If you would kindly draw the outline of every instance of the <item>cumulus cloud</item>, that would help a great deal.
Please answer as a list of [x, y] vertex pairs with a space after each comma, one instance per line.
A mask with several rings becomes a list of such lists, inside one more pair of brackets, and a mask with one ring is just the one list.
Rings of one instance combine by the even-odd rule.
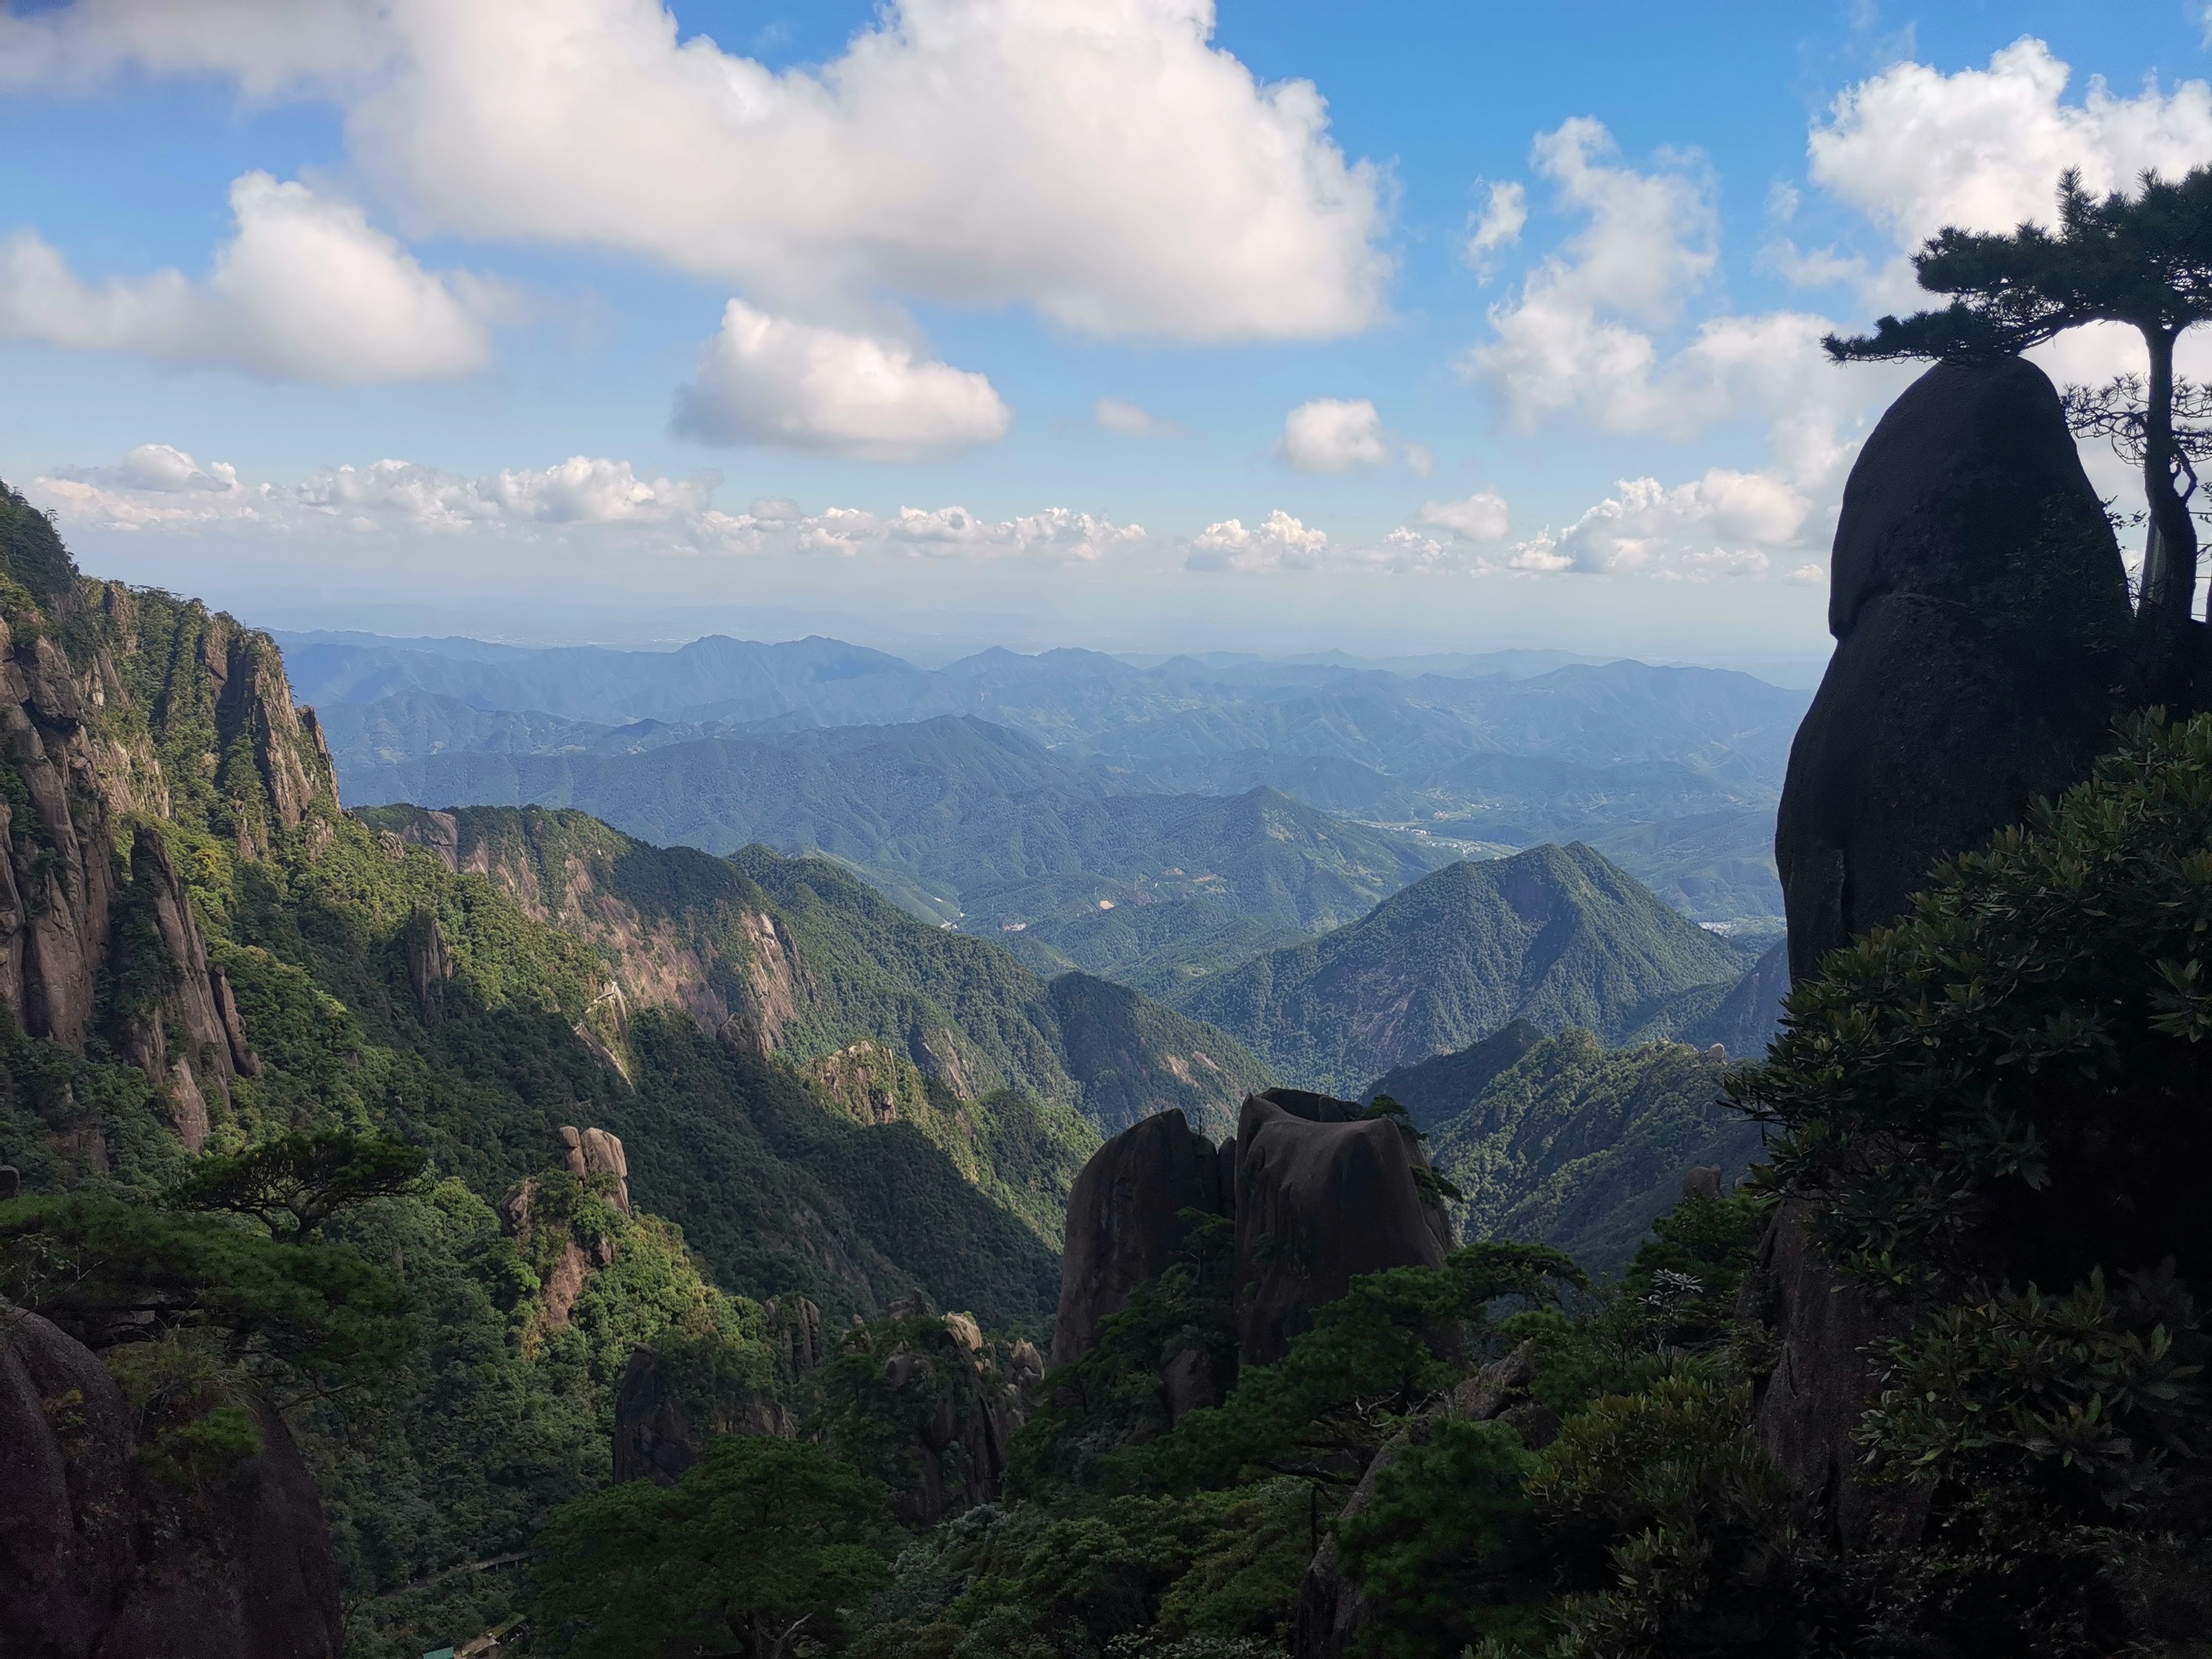
[[0, 13], [0, 86], [85, 85], [126, 70], [152, 75], [222, 75], [236, 80], [249, 96], [258, 98], [319, 82], [355, 83], [380, 65], [392, 46], [384, 0], [76, 0], [70, 5]]
[[1324, 560], [1328, 546], [1328, 537], [1320, 527], [1310, 527], [1282, 509], [1275, 509], [1263, 520], [1248, 528], [1240, 520], [1233, 518], [1210, 525], [1193, 540], [1187, 563], [1191, 569], [1248, 572], [1316, 568]]
[[917, 358], [909, 348], [896, 341], [819, 326], [769, 315], [733, 298], [726, 306], [721, 328], [702, 352], [694, 380], [679, 389], [673, 422], [678, 433], [711, 443], [777, 445], [872, 460], [912, 460], [996, 441], [1011, 425], [1011, 412], [985, 375]]
[[1425, 502], [1410, 521], [1419, 526], [1443, 530], [1462, 540], [1475, 543], [1493, 543], [1503, 539], [1508, 532], [1510, 520], [1506, 501], [1495, 491], [1484, 490], [1459, 501]]
[[1296, 407], [1286, 416], [1278, 451], [1283, 459], [1298, 471], [1320, 473], [1348, 471], [1382, 463], [1389, 455], [1379, 413], [1371, 401], [1318, 398]]
[[1098, 398], [1093, 407], [1093, 418], [1102, 428], [1121, 435], [1145, 438], [1181, 435], [1182, 428], [1173, 422], [1163, 421], [1137, 404], [1110, 397]]
[[1492, 568], [1455, 538], [1441, 540], [1413, 525], [1400, 526], [1374, 542], [1335, 543], [1320, 527], [1310, 526], [1279, 508], [1251, 527], [1235, 518], [1212, 524], [1191, 541], [1185, 567], [1191, 570], [1261, 574], [1291, 572], [1320, 572], [1354, 574], [1419, 575], [1485, 574]]
[[1390, 262], [1382, 249], [1386, 179], [1375, 167], [1349, 161], [1329, 134], [1326, 104], [1310, 82], [1263, 82], [1212, 43], [1212, 0], [893, 0], [829, 63], [776, 71], [680, 27], [659, 0], [222, 0], [235, 26], [207, 28], [204, 10], [147, 0], [87, 0], [0, 21], [0, 74], [46, 86], [126, 69], [232, 74], [252, 89], [307, 83], [339, 102], [353, 159], [416, 219], [466, 235], [609, 246], [733, 284], [772, 312], [853, 326], [887, 293], [985, 304], [1021, 302], [1087, 334], [1201, 340], [1324, 337], [1362, 330], [1380, 313]]
[[334, 385], [448, 379], [479, 373], [493, 361], [486, 321], [506, 304], [500, 289], [463, 273], [430, 273], [354, 204], [255, 171], [235, 179], [229, 194], [237, 234], [217, 252], [208, 279], [197, 283], [173, 269], [92, 287], [76, 279], [58, 252], [33, 233], [21, 232], [0, 245], [0, 337], [33, 340], [68, 349], [127, 352], [174, 367], [222, 367], [267, 380], [301, 380]]
[[1674, 580], [1709, 580], [1719, 576], [1764, 574], [1771, 566], [1773, 550], [1791, 544], [1805, 524], [1813, 503], [1784, 481], [1769, 473], [1748, 473], [1715, 468], [1692, 482], [1669, 489], [1653, 477], [1620, 480], [1613, 494], [1591, 507], [1556, 538], [1545, 538], [1547, 556], [1562, 562], [1553, 568], [1590, 574], [1634, 573]]
[[1578, 117], [1536, 138], [1532, 151], [1536, 171], [1553, 183], [1560, 209], [1583, 217], [1584, 226], [1528, 274], [1516, 301], [1493, 307], [1488, 314], [1494, 338], [1466, 354], [1462, 372], [1493, 386], [1513, 419], [1528, 426], [1545, 416], [1584, 404], [1607, 423], [1632, 428], [1652, 419], [1652, 411], [1619, 388], [1649, 386], [1657, 354], [1646, 326], [1673, 322], [1686, 298], [1704, 284], [1717, 263], [1717, 221], [1712, 182], [1703, 168], [1683, 158], [1666, 157], [1650, 173], [1621, 165], [1610, 132], [1595, 120]]
[[2145, 169], [2175, 176], [2212, 158], [2212, 86], [2191, 81], [2166, 94], [2154, 82], [2133, 98], [2117, 96], [2101, 77], [2092, 78], [2079, 105], [2063, 102], [2071, 71], [2041, 40], [2025, 37], [1993, 56], [1988, 67], [1946, 75], [1921, 63], [1903, 62], [1842, 93], [1809, 139], [1811, 173], [1814, 180], [1856, 208], [1910, 249], [1947, 224], [1996, 233], [2027, 221], [2051, 222], [2058, 174], [2076, 167], [2092, 191], [2129, 188]]
[[981, 519], [961, 507], [902, 508], [890, 517], [839, 506], [809, 515], [790, 501], [763, 497], [738, 514], [713, 506], [720, 476], [710, 470], [677, 478], [641, 476], [629, 462], [579, 455], [545, 469], [511, 469], [471, 477], [396, 459], [319, 469], [295, 485], [246, 483], [226, 463], [202, 464], [171, 445], [144, 444], [112, 466], [73, 470], [36, 479], [28, 493], [69, 524], [97, 530], [179, 533], [264, 533], [299, 539], [392, 535], [472, 538], [535, 543], [584, 538], [593, 548], [686, 554], [819, 554], [1087, 563], [1141, 547], [1149, 539], [1143, 527], [1057, 507], [1003, 521]]

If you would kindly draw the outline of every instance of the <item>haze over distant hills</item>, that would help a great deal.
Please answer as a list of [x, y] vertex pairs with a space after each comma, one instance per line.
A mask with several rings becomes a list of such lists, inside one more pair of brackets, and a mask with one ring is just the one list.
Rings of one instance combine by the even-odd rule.
[[[648, 840], [726, 850], [756, 838], [787, 853], [820, 851], [849, 862], [918, 913], [999, 935], [1042, 969], [1083, 967], [1153, 989], [1342, 921], [1449, 858], [1580, 839], [1601, 848], [1692, 918], [1763, 937], [1780, 912], [1770, 851], [1773, 799], [1805, 696], [1735, 672], [1533, 653], [1407, 659], [1394, 665], [1218, 653], [1133, 662], [1089, 651], [984, 652], [933, 671], [867, 648], [817, 637], [773, 645], [715, 638], [663, 652], [316, 635], [286, 640], [301, 693], [323, 715], [349, 801], [579, 806]], [[1235, 810], [1190, 798], [1247, 798]]]

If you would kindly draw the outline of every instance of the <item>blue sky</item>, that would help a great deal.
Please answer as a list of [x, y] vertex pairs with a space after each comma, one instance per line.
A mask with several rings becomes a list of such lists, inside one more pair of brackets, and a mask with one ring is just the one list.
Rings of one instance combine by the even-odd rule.
[[[823, 630], [927, 654], [976, 644], [1387, 651], [1541, 645], [1753, 665], [1820, 655], [1826, 539], [1850, 454], [1899, 375], [1826, 367], [1811, 341], [1911, 301], [1899, 255], [1940, 222], [2007, 223], [2041, 206], [2058, 166], [2083, 165], [2093, 184], [2212, 159], [2202, 5], [1344, 5], [1178, 0], [908, 1], [903, 7], [678, 4], [672, 29], [650, 0], [77, 3], [0, 11], [0, 477], [56, 511], [87, 568], [194, 592], [267, 624], [619, 641]], [[2062, 380], [2111, 373], [2126, 343], [2089, 337], [2050, 354]]]

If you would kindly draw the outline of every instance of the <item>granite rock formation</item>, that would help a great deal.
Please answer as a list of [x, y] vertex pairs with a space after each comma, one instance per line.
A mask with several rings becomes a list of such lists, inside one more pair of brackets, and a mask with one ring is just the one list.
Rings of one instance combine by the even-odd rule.
[[[1103, 1146], [1079, 1173], [1071, 1195], [1053, 1364], [1072, 1364], [1094, 1343], [1100, 1323], [1183, 1254], [1190, 1210], [1235, 1219], [1237, 1364], [1265, 1364], [1279, 1358], [1316, 1308], [1344, 1294], [1353, 1275], [1398, 1266], [1439, 1266], [1452, 1246], [1451, 1225], [1437, 1199], [1415, 1176], [1428, 1166], [1418, 1140], [1389, 1116], [1366, 1117], [1358, 1103], [1280, 1087], [1245, 1099], [1236, 1139], [1217, 1150], [1173, 1110], [1144, 1120]], [[1168, 1358], [1169, 1419], [1218, 1401], [1227, 1379], [1215, 1376], [1214, 1355], [1194, 1350]]]
[[[1932, 367], [1890, 407], [1864, 446], [1847, 483], [1832, 559], [1829, 623], [1838, 647], [1794, 745], [1778, 817], [1775, 854], [1784, 890], [1792, 979], [1811, 976], [1828, 952], [1903, 915], [1936, 863], [2021, 820], [2033, 798], [2056, 795], [2086, 774], [2135, 685], [2129, 593], [2118, 550], [2099, 497], [2084, 474], [2054, 390], [2039, 368], [2014, 359]], [[1765, 1331], [1775, 1364], [1757, 1393], [1753, 1427], [1761, 1443], [1846, 1541], [1865, 1535], [1875, 1500], [1855, 1476], [1850, 1434], [1875, 1389], [1865, 1345], [1901, 1328], [1905, 1312], [1847, 1284], [1812, 1243], [1800, 1204], [1791, 1203], [1772, 1222], [1738, 1311]]]
[[0, 1307], [0, 1650], [27, 1659], [323, 1659], [337, 1653], [342, 1634], [337, 1572], [325, 1518], [308, 1471], [279, 1416], [265, 1408], [258, 1413], [263, 1448], [191, 1490], [180, 1490], [133, 1460], [136, 1414], [93, 1351], [39, 1316]]
[[1138, 1286], [1164, 1271], [1182, 1253], [1188, 1228], [1180, 1216], [1189, 1208], [1218, 1214], [1228, 1212], [1220, 1158], [1211, 1142], [1190, 1130], [1181, 1110], [1174, 1109], [1143, 1120], [1106, 1142], [1085, 1165], [1073, 1185], [1068, 1202], [1060, 1303], [1050, 1358], [1055, 1367], [1072, 1363], [1093, 1345], [1101, 1322], [1122, 1308]]
[[626, 1214], [632, 1209], [627, 1182], [627, 1164], [621, 1139], [606, 1131], [595, 1127], [579, 1129], [573, 1126], [562, 1126], [558, 1131], [564, 1150], [564, 1163], [568, 1171], [583, 1182], [597, 1176], [612, 1178], [611, 1200]]
[[1402, 1266], [1440, 1267], [1452, 1245], [1450, 1224], [1440, 1204], [1414, 1177], [1427, 1164], [1418, 1141], [1389, 1117], [1361, 1118], [1352, 1103], [1281, 1090], [1245, 1100], [1237, 1139], [1236, 1203], [1237, 1350], [1243, 1364], [1266, 1364], [1281, 1357], [1314, 1310], [1344, 1295], [1355, 1275]]
[[1792, 975], [1805, 978], [1828, 951], [1901, 915], [1936, 862], [2021, 819], [2032, 798], [2056, 793], [2083, 775], [2127, 693], [2131, 618], [2120, 553], [2100, 500], [2084, 473], [2055, 392], [2039, 368], [2015, 357], [1990, 364], [1937, 364], [1895, 401], [1866, 441], [1846, 484], [1832, 561], [1829, 625], [1838, 647], [1794, 744], [1778, 819], [1775, 854], [1784, 891]]

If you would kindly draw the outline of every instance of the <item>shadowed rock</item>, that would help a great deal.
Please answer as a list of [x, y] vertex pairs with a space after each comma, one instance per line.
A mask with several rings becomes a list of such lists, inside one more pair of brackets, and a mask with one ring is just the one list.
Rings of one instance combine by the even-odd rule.
[[1838, 646], [1794, 744], [1778, 822], [1776, 855], [1784, 891], [1792, 976], [1805, 978], [1828, 951], [1899, 915], [1941, 858], [1978, 845], [1999, 827], [2021, 820], [2031, 798], [2058, 793], [2084, 774], [2124, 692], [2130, 619], [2120, 553], [2046, 377], [2023, 360], [1983, 365], [1937, 364], [1893, 403], [1867, 441], [1845, 487], [1832, 564], [1829, 623]]
[[1241, 1364], [1266, 1364], [1279, 1358], [1316, 1308], [1344, 1295], [1357, 1274], [1406, 1266], [1440, 1267], [1452, 1245], [1449, 1219], [1414, 1177], [1427, 1164], [1417, 1141], [1389, 1118], [1360, 1119], [1357, 1104], [1285, 1091], [1248, 1097], [1240, 1115], [1236, 1203], [1237, 1344]]
[[1071, 1364], [1091, 1347], [1102, 1321], [1124, 1306], [1135, 1288], [1171, 1266], [1182, 1251], [1188, 1227], [1180, 1215], [1186, 1209], [1225, 1213], [1219, 1158], [1211, 1142], [1190, 1131], [1179, 1109], [1143, 1120], [1100, 1146], [1077, 1176], [1068, 1202], [1060, 1295], [1050, 1362], [1055, 1366]]
[[0, 1650], [15, 1659], [325, 1659], [337, 1651], [342, 1626], [336, 1563], [314, 1485], [281, 1419], [266, 1409], [257, 1413], [263, 1449], [182, 1488], [134, 1460], [133, 1414], [116, 1382], [90, 1350], [44, 1319], [0, 1306]]

